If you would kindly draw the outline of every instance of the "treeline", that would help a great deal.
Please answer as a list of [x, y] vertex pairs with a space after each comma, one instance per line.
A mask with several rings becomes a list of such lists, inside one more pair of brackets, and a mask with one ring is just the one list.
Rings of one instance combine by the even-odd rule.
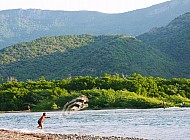
[[186, 106], [190, 106], [190, 79], [180, 78], [174, 78], [169, 80], [161, 78], [148, 77], [144, 77], [139, 74], [135, 73], [131, 75], [126, 77], [116, 74], [114, 75], [106, 74], [101, 77], [81, 76], [59, 80], [55, 80], [47, 81], [45, 77], [41, 77], [36, 81], [29, 80], [25, 82], [11, 81], [5, 82], [0, 84], [0, 111], [17, 110], [27, 110], [27, 106], [30, 105], [32, 111], [53, 110], [61, 110], [65, 103], [81, 95], [86, 95], [89, 99], [89, 109], [121, 108], [151, 108], [164, 107], [164, 105], [171, 106], [181, 106], [182, 102]]

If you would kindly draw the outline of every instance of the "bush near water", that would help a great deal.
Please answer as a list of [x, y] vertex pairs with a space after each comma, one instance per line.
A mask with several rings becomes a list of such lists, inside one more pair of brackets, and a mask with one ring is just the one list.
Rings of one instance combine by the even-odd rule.
[[44, 78], [46, 77], [41, 77], [36, 81], [29, 80], [25, 82], [19, 81], [14, 80], [5, 82], [1, 81], [0, 88], [0, 111], [8, 111], [12, 110], [16, 111], [23, 110], [27, 110], [27, 106], [30, 105], [31, 111], [54, 110], [61, 110], [65, 103], [81, 95], [86, 95], [89, 99], [89, 109], [97, 109], [120, 108], [155, 108], [164, 107], [163, 101], [167, 107], [176, 106], [181, 106], [182, 102], [186, 106], [190, 106], [190, 79], [183, 78], [163, 79], [165, 78], [144, 77], [139, 74], [135, 73], [127, 77], [124, 77], [117, 74], [114, 75], [106, 74], [100, 77], [82, 76], [76, 76], [76, 77], [59, 80], [53, 80], [49, 81]]

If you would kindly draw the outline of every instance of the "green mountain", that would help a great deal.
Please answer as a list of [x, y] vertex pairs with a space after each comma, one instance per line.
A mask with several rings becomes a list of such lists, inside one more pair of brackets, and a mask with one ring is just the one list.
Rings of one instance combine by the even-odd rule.
[[151, 29], [151, 31], [136, 37], [137, 38], [125, 35], [90, 35], [86, 34], [82, 35], [67, 35], [39, 38], [39, 39], [14, 45], [0, 50], [0, 75], [5, 79], [8, 77], [15, 77], [19, 80], [23, 80], [24, 81], [28, 79], [37, 80], [40, 76], [44, 76], [48, 79], [62, 79], [71, 76], [84, 76], [88, 75], [95, 76], [101, 76], [106, 73], [113, 74], [117, 73], [121, 75], [129, 75], [133, 73], [138, 73], [144, 76], [150, 76], [167, 78], [180, 77], [190, 78], [190, 74], [190, 30], [190, 13], [186, 13], [176, 18], [164, 27]]
[[73, 12], [63, 11], [53, 11], [32, 9], [26, 10], [19, 9], [15, 10], [8, 10], [0, 11], [0, 49], [1, 49], [10, 45], [16, 44], [20, 42], [30, 41], [41, 37], [48, 36], [68, 35], [79, 34], [93, 34], [97, 35], [104, 34], [126, 34], [134, 36], [139, 35], [148, 31], [152, 28], [155, 27], [165, 26], [172, 20], [178, 16], [185, 13], [189, 11], [190, 7], [190, 0], [172, 0], [167, 2], [166, 2], [143, 9], [141, 9], [125, 13], [117, 14], [108, 14], [96, 12], [84, 11]]
[[182, 15], [178, 17], [168, 24], [167, 26], [159, 28], [155, 28], [151, 30], [151, 31], [137, 37], [137, 38], [142, 40], [146, 43], [152, 46], [154, 46], [154, 48], [158, 49], [163, 53], [169, 57], [175, 62], [177, 63], [177, 67], [175, 68], [177, 73], [178, 74], [173, 76], [178, 77], [190, 77], [190, 23], [190, 12], [187, 13]]
[[96, 36], [92, 35], [68, 35], [66, 36], [44, 37], [36, 40], [15, 45], [0, 50], [0, 60], [1, 64], [0, 69], [0, 73], [5, 79], [11, 76], [15, 77], [19, 80], [23, 80], [24, 81], [28, 79], [37, 80], [40, 76], [44, 76], [48, 79], [59, 79], [66, 78], [70, 76], [87, 75], [96, 76], [100, 76], [106, 73], [113, 74], [117, 73], [120, 74], [129, 75], [135, 72], [144, 75], [150, 76], [172, 77], [173, 69], [173, 63], [165, 56], [159, 51], [144, 43], [136, 38], [124, 35], [100, 35]]

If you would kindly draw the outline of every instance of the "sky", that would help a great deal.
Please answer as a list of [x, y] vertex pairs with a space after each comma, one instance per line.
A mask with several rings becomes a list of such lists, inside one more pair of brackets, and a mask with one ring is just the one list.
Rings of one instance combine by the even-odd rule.
[[15, 9], [34, 9], [51, 10], [55, 10], [74, 11], [86, 10], [89, 11], [98, 11], [104, 13], [121, 13], [130, 11], [147, 7], [160, 3], [165, 2], [170, 0], [0, 0], [0, 10]]

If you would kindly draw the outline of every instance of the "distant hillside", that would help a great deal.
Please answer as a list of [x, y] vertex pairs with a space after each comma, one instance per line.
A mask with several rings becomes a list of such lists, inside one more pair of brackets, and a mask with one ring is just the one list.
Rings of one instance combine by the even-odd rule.
[[72, 35], [66, 36], [46, 37], [38, 39], [33, 41], [15, 45], [1, 50], [0, 53], [0, 73], [5, 79], [11, 76], [15, 77], [19, 80], [25, 80], [29, 79], [36, 80], [41, 76], [44, 76], [48, 79], [59, 79], [69, 77], [69, 75], [74, 76], [83, 75], [100, 76], [106, 73], [113, 74], [117, 73], [121, 75], [129, 75], [135, 72], [140, 74], [149, 76], [172, 77], [173, 70], [173, 63], [165, 56], [163, 54], [133, 37], [131, 37], [124, 35], [101, 35], [97, 36], [91, 35]]
[[55, 36], [65, 34], [67, 35], [72, 34], [94, 34], [98, 35], [103, 34], [126, 34], [134, 36], [139, 35], [146, 32], [152, 28], [155, 27], [165, 26], [167, 24], [176, 17], [189, 11], [190, 9], [190, 0], [173, 0], [166, 2], [151, 7], [130, 12], [119, 14], [106, 14], [97, 12], [81, 11], [76, 12], [58, 11], [36, 10], [37, 9], [23, 10], [19, 9], [15, 10], [10, 10], [0, 11], [0, 49], [4, 48], [4, 47], [18, 43], [36, 39], [45, 36]]
[[167, 26], [159, 28], [155, 28], [151, 30], [151, 31], [137, 37], [139, 39], [140, 39], [164, 53], [172, 59], [173, 59], [174, 62], [178, 63], [178, 66], [175, 68], [178, 73], [176, 76], [181, 77], [190, 77], [190, 12], [187, 13], [182, 15], [178, 17], [168, 24]]

